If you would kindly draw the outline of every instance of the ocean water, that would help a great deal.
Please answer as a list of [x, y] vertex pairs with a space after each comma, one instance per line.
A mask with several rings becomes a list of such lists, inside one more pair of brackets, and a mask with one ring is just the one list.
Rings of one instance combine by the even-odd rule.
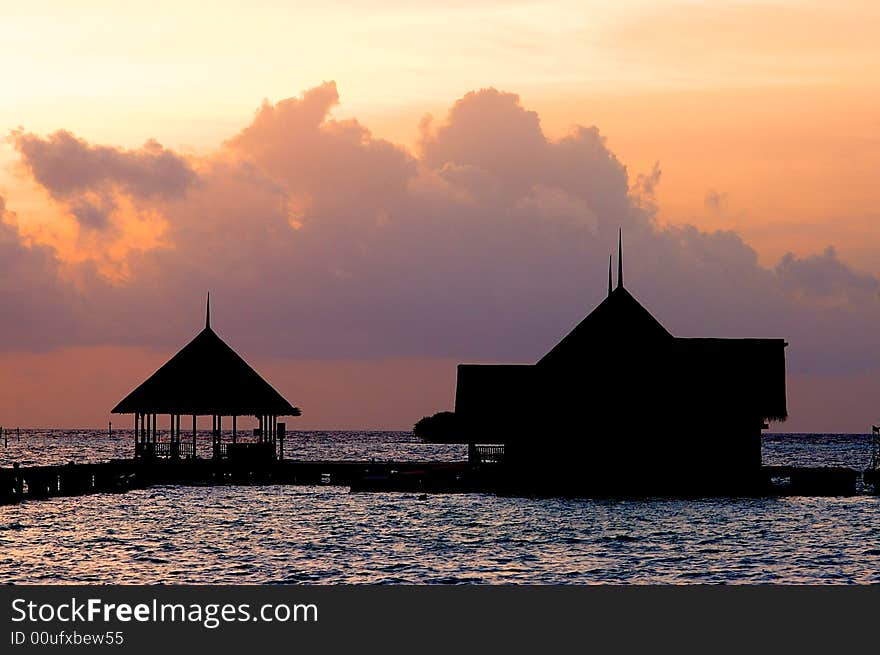
[[[368, 460], [372, 458], [383, 461], [454, 461], [467, 459], [467, 445], [426, 444], [407, 432], [373, 431], [306, 431], [287, 433], [285, 443], [285, 457], [290, 459], [315, 460]], [[114, 430], [111, 437], [107, 431], [87, 430], [22, 430], [19, 440], [14, 430], [9, 434], [6, 448], [0, 440], [0, 467], [7, 467], [18, 461], [22, 466], [106, 461], [133, 457], [133, 430]], [[197, 435], [197, 453], [203, 457], [211, 457], [212, 439], [210, 431], [199, 431]], [[191, 433], [182, 426], [182, 440], [191, 440]], [[224, 441], [231, 441], [232, 431], [224, 431]]]
[[[422, 502], [411, 494], [353, 494], [343, 487], [233, 486], [225, 487], [158, 487], [121, 494], [60, 498], [0, 507], [0, 583], [559, 583], [880, 583], [880, 497], [816, 498], [588, 500], [511, 498], [477, 494], [432, 495]], [[291, 435], [295, 454], [302, 458], [464, 459], [464, 447], [422, 444], [406, 433], [316, 432]], [[93, 459], [129, 456], [131, 435], [84, 432], [36, 431], [0, 450], [4, 462], [81, 461], [86, 443]], [[869, 435], [768, 435], [764, 441], [764, 461], [771, 464], [867, 466], [870, 456]]]

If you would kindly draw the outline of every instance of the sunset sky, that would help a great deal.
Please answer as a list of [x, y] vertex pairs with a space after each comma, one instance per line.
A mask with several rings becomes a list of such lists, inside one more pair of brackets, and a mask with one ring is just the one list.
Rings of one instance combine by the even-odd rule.
[[533, 362], [603, 297], [606, 259], [620, 225], [627, 243], [627, 287], [678, 336], [762, 336], [787, 338], [790, 419], [777, 430], [866, 432], [880, 417], [880, 11], [878, 2], [792, 0], [771, 2], [618, 0], [565, 2], [369, 0], [213, 2], [71, 2], [33, 0], [3, 7], [0, 34], [0, 426], [105, 426], [109, 408], [195, 334], [201, 326], [205, 291], [212, 291], [215, 329], [305, 413], [293, 428], [408, 428], [419, 416], [452, 407], [456, 362], [465, 361]]

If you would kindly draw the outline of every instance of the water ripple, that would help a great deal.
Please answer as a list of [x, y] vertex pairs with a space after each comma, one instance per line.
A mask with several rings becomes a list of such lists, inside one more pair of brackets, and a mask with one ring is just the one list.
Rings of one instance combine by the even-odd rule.
[[[231, 486], [227, 487], [159, 487], [122, 494], [97, 494], [0, 507], [0, 583], [370, 583], [383, 584], [558, 583], [569, 584], [614, 583], [834, 583], [880, 583], [880, 497], [668, 500], [597, 500], [510, 498], [473, 494], [431, 496], [426, 503], [404, 494], [352, 494], [340, 487]], [[403, 433], [311, 433], [299, 438], [300, 456], [318, 459], [341, 452], [355, 459], [378, 453], [394, 459], [461, 459], [456, 447], [419, 444]], [[864, 465], [866, 440], [861, 436], [820, 435], [814, 438], [768, 436], [764, 443], [764, 460], [781, 463]], [[92, 433], [26, 434], [2, 456], [41, 459], [47, 452], [68, 462], [88, 438], [101, 458], [124, 455], [128, 437], [109, 438]]]
[[490, 583], [880, 583], [880, 552], [869, 539], [880, 531], [880, 499], [869, 497], [681, 501], [667, 500], [603, 502], [544, 499], [539, 501], [480, 495], [434, 496], [416, 512], [406, 498], [395, 494], [351, 494], [341, 487], [162, 487], [126, 494], [57, 499], [0, 508], [0, 524], [7, 530], [0, 570], [1, 582], [180, 583]]

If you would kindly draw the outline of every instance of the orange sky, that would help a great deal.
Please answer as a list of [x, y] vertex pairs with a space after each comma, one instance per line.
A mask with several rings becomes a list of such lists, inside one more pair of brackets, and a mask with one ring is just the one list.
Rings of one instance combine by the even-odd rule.
[[[876, 172], [880, 163], [880, 89], [875, 82], [880, 65], [880, 8], [874, 2], [680, 2], [673, 5], [642, 1], [420, 3], [395, 1], [298, 3], [295, 12], [285, 2], [222, 3], [206, 15], [200, 2], [119, 3], [91, 0], [73, 4], [41, 0], [5, 12], [0, 38], [6, 46], [0, 76], [0, 124], [42, 133], [64, 128], [90, 141], [134, 147], [153, 137], [174, 150], [207, 152], [246, 122], [262, 97], [278, 100], [332, 78], [339, 84], [343, 102], [337, 115], [356, 116], [379, 136], [412, 145], [423, 113], [442, 114], [450, 100], [472, 89], [491, 85], [516, 92], [541, 116], [546, 133], [557, 137], [574, 124], [598, 125], [613, 150], [634, 173], [648, 173], [656, 160], [664, 172], [657, 196], [662, 220], [738, 229], [768, 264], [789, 249], [802, 254], [833, 243], [849, 261], [876, 273]], [[0, 145], [0, 186], [9, 206], [31, 230], [58, 230], [45, 203], [15, 176], [12, 149]], [[721, 201], [707, 207], [707, 194]]]
[[[355, 117], [377, 135], [415, 150], [424, 113], [442, 118], [453, 100], [474, 89], [492, 86], [520, 94], [523, 106], [536, 111], [546, 134], [555, 139], [577, 124], [597, 126], [632, 178], [659, 163], [662, 173], [655, 197], [660, 223], [694, 225], [705, 230], [734, 229], [757, 251], [761, 264], [772, 267], [786, 251], [805, 256], [834, 244], [841, 259], [858, 271], [878, 275], [880, 135], [880, 6], [876, 2], [789, 0], [754, 2], [694, 0], [672, 3], [637, 0], [406, 2], [400, 0], [299, 2], [217, 2], [209, 13], [201, 2], [155, 0], [149, 3], [33, 1], [5, 9], [0, 31], [5, 53], [0, 71], [0, 126], [43, 135], [62, 128], [89, 142], [136, 149], [151, 138], [198, 161], [247, 124], [264, 97], [274, 102], [333, 79], [342, 95], [336, 118]], [[65, 260], [95, 260], [109, 279], [125, 280], [130, 243], [146, 249], [162, 244], [162, 217], [129, 211], [130, 239], [110, 249], [77, 237], [63, 211], [22, 171], [13, 144], [0, 142], [0, 193], [26, 239], [52, 245]], [[320, 417], [315, 427], [407, 425], [411, 416], [443, 407], [450, 399], [448, 360], [426, 360], [410, 368], [427, 386], [406, 401], [406, 412], [383, 404], [376, 395], [373, 414], [368, 402], [334, 416], [328, 408], [343, 395], [344, 384], [312, 399]], [[23, 377], [6, 366], [1, 388], [20, 390], [0, 401], [0, 411], [23, 425], [64, 422], [63, 416], [26, 405]], [[70, 424], [102, 424], [104, 406], [129, 385], [129, 376], [107, 378], [107, 391], [73, 397], [64, 410]], [[5, 354], [18, 370], [32, 369], [33, 381], [54, 365], [75, 366], [69, 350], [37, 354]], [[134, 349], [124, 358], [132, 375], [160, 356]], [[312, 379], [331, 380], [346, 364], [325, 362], [321, 370], [307, 369]], [[389, 381], [404, 378], [402, 363], [385, 364]], [[269, 360], [262, 363], [282, 378], [304, 365], [276, 368]], [[120, 361], [118, 354], [102, 351], [98, 361]], [[94, 371], [103, 380], [109, 367]]]

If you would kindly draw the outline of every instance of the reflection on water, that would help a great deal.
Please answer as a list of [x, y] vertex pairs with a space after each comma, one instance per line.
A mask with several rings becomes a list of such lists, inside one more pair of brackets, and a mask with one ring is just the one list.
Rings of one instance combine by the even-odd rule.
[[[459, 461], [467, 458], [467, 447], [463, 445], [427, 444], [407, 432], [377, 431], [305, 431], [288, 433], [285, 443], [285, 457], [304, 460], [362, 460], [367, 459], [405, 461]], [[23, 466], [105, 461], [132, 457], [133, 451], [133, 432], [129, 430], [114, 430], [111, 438], [106, 431], [90, 430], [22, 430], [20, 441], [11, 433], [6, 449], [0, 441], [0, 466], [7, 467], [16, 462]], [[197, 451], [199, 456], [209, 458], [212, 452], [212, 438], [209, 430], [197, 433]], [[231, 441], [232, 431], [224, 431], [224, 440]], [[192, 436], [183, 429], [183, 440], [190, 440]]]
[[[362, 460], [369, 459], [403, 461], [459, 461], [467, 458], [467, 449], [464, 445], [429, 444], [421, 441], [408, 432], [378, 431], [302, 431], [288, 433], [285, 448], [286, 457], [305, 460]], [[112, 438], [105, 431], [93, 430], [22, 430], [20, 441], [12, 431], [6, 448], [0, 443], [0, 466], [7, 467], [16, 462], [22, 465], [64, 464], [70, 462], [92, 462], [131, 457], [133, 452], [132, 430], [114, 430]], [[851, 466], [862, 470], [870, 463], [870, 434], [769, 434], [763, 436], [763, 459], [765, 464], [783, 464], [813, 466]], [[197, 434], [197, 449], [200, 456], [211, 457], [212, 447], [211, 432], [204, 431]], [[231, 432], [226, 431], [224, 439], [231, 440]], [[183, 439], [191, 439], [184, 429]]]
[[343, 487], [272, 487], [157, 488], [113, 496], [98, 495], [23, 504], [0, 509], [0, 579], [6, 582], [181, 583], [430, 583], [785, 582], [880, 583], [880, 507], [875, 497], [678, 501], [603, 501], [502, 498], [488, 495], [437, 495], [424, 502], [405, 494], [350, 494]]
[[[340, 487], [261, 486], [257, 487], [160, 487], [117, 495], [89, 495], [0, 507], [0, 582], [201, 583], [399, 583], [603, 583], [775, 582], [814, 583], [880, 583], [880, 501], [877, 497], [608, 501], [506, 498], [487, 495], [436, 495], [423, 502], [408, 494], [352, 494]], [[301, 454], [316, 459], [331, 457], [403, 459], [464, 458], [461, 447], [420, 444], [402, 433], [313, 433], [313, 440], [302, 439]], [[765, 438], [765, 462], [864, 466], [868, 440], [864, 435], [844, 436]], [[112, 453], [112, 442], [91, 432], [77, 437], [47, 436], [41, 448], [65, 450], [65, 460], [87, 440]]]

